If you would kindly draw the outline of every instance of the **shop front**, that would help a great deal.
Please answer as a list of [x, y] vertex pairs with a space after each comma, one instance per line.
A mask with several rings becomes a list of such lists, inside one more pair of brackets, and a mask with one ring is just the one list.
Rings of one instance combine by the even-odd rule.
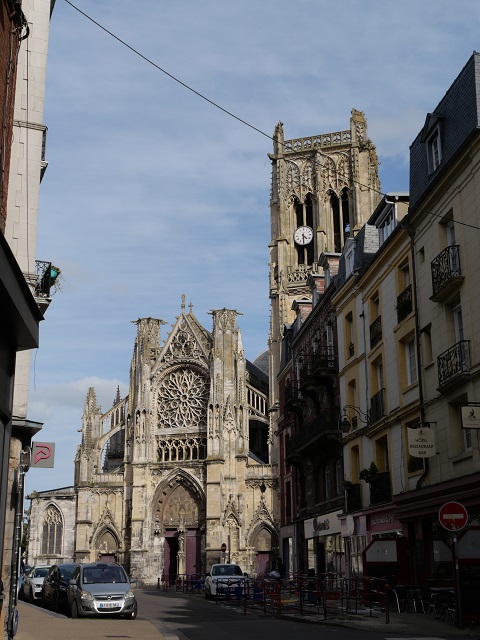
[[408, 545], [411, 579], [413, 583], [440, 587], [452, 585], [454, 580], [454, 566], [452, 562], [451, 550], [454, 534], [443, 527], [439, 520], [440, 508], [453, 499], [464, 506], [470, 515], [467, 526], [479, 524], [477, 519], [480, 512], [480, 472], [449, 481], [394, 496], [396, 506], [395, 517], [402, 522], [404, 534], [408, 537]]
[[341, 534], [341, 522], [339, 517], [343, 512], [338, 510], [333, 512], [312, 518], [304, 522], [307, 565], [309, 574], [321, 575], [327, 573], [345, 574], [345, 548], [344, 541]]

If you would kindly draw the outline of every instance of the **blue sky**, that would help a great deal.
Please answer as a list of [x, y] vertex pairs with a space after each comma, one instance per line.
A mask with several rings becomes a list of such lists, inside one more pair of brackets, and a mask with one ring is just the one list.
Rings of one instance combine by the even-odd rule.
[[56, 465], [54, 470], [32, 470], [27, 477], [27, 492], [73, 484], [73, 463], [86, 393], [93, 386], [103, 410], [110, 408], [118, 388], [126, 395], [137, 318], [150, 316], [164, 319], [163, 338], [179, 313], [182, 293], [205, 328], [211, 328], [210, 309], [238, 309], [246, 357], [252, 359], [267, 347], [269, 317], [268, 270], [270, 163], [267, 156], [276, 122], [283, 121], [286, 139], [347, 129], [352, 107], [366, 112], [369, 136], [377, 147], [383, 191], [408, 191], [408, 150], [429, 111], [433, 110], [474, 50], [480, 48], [480, 5], [469, 0], [329, 0], [234, 0], [184, 0], [173, 2], [121, 0], [75, 0], [77, 7], [159, 67], [268, 135], [256, 132], [190, 92], [113, 38], [62, 0], [57, 0], [51, 21], [44, 120], [48, 128], [46, 155], [49, 165], [41, 187], [37, 259], [51, 261], [62, 270], [61, 285], [42, 323], [40, 349], [32, 355], [29, 419], [45, 422], [40, 439], [56, 442]]

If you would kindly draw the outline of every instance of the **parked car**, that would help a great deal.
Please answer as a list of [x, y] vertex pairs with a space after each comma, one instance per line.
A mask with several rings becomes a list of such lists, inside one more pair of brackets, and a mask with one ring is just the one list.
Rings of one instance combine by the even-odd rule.
[[244, 584], [244, 573], [238, 564], [213, 564], [205, 579], [205, 599], [211, 599], [217, 597], [217, 593], [221, 597], [237, 587]]
[[70, 613], [73, 618], [90, 616], [111, 616], [135, 619], [137, 615], [137, 602], [132, 586], [136, 579], [131, 581], [121, 565], [113, 563], [97, 563], [79, 565], [70, 581], [67, 594]]
[[77, 564], [64, 563], [51, 566], [44, 580], [42, 588], [42, 606], [52, 608], [55, 612], [67, 607], [67, 590], [69, 582], [78, 566]]
[[21, 589], [21, 595], [23, 599], [32, 602], [37, 602], [41, 600], [42, 596], [42, 588], [44, 579], [47, 575], [51, 565], [39, 565], [31, 568], [25, 576]]

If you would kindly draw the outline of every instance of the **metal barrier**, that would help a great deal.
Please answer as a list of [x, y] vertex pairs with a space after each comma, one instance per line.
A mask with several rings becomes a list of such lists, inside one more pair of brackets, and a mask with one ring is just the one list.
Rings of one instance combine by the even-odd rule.
[[[323, 618], [345, 616], [350, 614], [371, 616], [385, 613], [385, 622], [389, 623], [390, 601], [395, 599], [395, 591], [388, 586], [386, 579], [376, 578], [346, 578], [332, 574], [326, 574], [318, 577], [298, 575], [283, 579], [269, 578], [258, 579], [246, 577], [239, 582], [228, 579], [218, 581], [214, 600], [216, 604], [242, 606], [244, 613], [249, 609], [256, 609], [275, 616], [296, 615], [304, 616], [315, 615]], [[160, 582], [164, 591], [180, 591], [187, 594], [203, 594], [205, 578], [203, 574], [162, 575]]]

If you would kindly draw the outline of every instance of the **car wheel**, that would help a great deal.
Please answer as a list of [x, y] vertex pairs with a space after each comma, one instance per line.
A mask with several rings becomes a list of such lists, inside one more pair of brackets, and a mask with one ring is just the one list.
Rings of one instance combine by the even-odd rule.
[[134, 609], [131, 613], [125, 615], [126, 620], [127, 619], [131, 619], [132, 620], [136, 619], [138, 611], [138, 607], [136, 603]]

